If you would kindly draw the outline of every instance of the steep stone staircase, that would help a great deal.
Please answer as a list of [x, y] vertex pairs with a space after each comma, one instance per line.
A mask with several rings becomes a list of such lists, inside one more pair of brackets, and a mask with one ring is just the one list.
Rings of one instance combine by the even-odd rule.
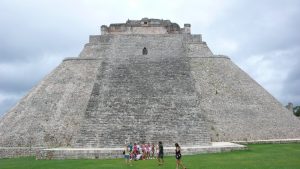
[[[135, 37], [127, 37], [117, 38], [114, 46], [117, 52], [105, 59], [99, 67], [97, 76], [85, 114], [85, 118], [80, 131], [80, 136], [77, 140], [76, 147], [119, 147], [125, 144], [125, 142], [156, 143], [161, 140], [167, 145], [171, 146], [176, 142], [186, 145], [205, 145], [210, 144], [210, 140], [206, 122], [198, 106], [198, 94], [195, 89], [193, 80], [190, 73], [189, 60], [185, 55], [181, 37], [170, 39], [170, 37], [158, 39], [148, 38], [148, 41], [155, 40], [161, 45], [155, 46], [149, 46], [140, 43], [147, 42], [147, 38], [139, 40]], [[147, 55], [142, 55], [143, 46], [146, 46], [149, 50]], [[156, 50], [159, 46], [160, 50]]]

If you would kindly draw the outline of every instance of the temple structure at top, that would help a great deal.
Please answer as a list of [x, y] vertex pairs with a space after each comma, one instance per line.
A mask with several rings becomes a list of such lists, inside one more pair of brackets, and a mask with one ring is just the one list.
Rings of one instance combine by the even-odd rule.
[[126, 23], [124, 23], [110, 24], [110, 26], [102, 25], [101, 28], [101, 33], [102, 35], [111, 34], [191, 34], [191, 29], [190, 31], [191, 25], [189, 24], [184, 24], [184, 26], [182, 29], [177, 23], [173, 23], [169, 20], [155, 19], [142, 18], [141, 20], [130, 20], [128, 19]]

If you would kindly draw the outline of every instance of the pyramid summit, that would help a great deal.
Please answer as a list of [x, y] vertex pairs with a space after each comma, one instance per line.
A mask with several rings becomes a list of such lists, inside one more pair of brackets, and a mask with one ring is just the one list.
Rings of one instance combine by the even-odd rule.
[[226, 56], [213, 54], [200, 35], [191, 34], [191, 25], [186, 23], [182, 29], [178, 24], [166, 20], [144, 18], [140, 20], [129, 20], [125, 23], [106, 25], [101, 26], [101, 35], [91, 35], [78, 57], [67, 58], [38, 84], [8, 112], [0, 120], [0, 157], [6, 157], [10, 154], [21, 152], [27, 156], [31, 150], [60, 147], [77, 148], [116, 148], [123, 147], [125, 143], [156, 143], [161, 140], [165, 146], [174, 146], [175, 141], [186, 147], [208, 146], [217, 141], [240, 141], [300, 138], [300, 121], [254, 80], [236, 65]]
[[172, 34], [176, 33], [179, 34], [186, 33], [190, 34], [190, 24], [184, 24], [184, 28], [180, 28], [180, 27], [177, 23], [173, 23], [169, 20], [150, 19], [146, 18], [142, 18], [141, 20], [130, 20], [128, 19], [126, 23], [112, 24], [108, 27], [106, 25], [102, 25], [101, 28], [101, 33], [102, 35], [109, 34]]

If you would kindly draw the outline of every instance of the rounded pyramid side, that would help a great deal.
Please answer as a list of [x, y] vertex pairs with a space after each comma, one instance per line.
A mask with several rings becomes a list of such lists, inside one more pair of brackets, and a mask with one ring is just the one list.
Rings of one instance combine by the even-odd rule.
[[206, 112], [210, 126], [212, 141], [246, 141], [253, 140], [276, 139], [300, 138], [300, 132], [299, 128], [300, 124], [300, 120], [285, 108], [269, 93], [246, 73], [231, 61], [228, 57], [220, 56], [213, 56], [215, 57], [201, 58], [191, 58], [191, 70], [196, 82], [196, 88], [200, 96], [200, 106], [202, 111]]
[[77, 133], [81, 119], [82, 119], [92, 90], [97, 70], [97, 66], [101, 60], [90, 60], [68, 59], [63, 62], [47, 76], [24, 97], [9, 111], [0, 119], [0, 147], [46, 147], [67, 146], [71, 144], [73, 138]]

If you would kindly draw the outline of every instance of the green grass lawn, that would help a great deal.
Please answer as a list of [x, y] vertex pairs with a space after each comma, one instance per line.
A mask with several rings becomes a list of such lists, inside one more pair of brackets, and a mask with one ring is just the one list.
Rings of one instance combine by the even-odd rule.
[[[183, 156], [182, 160], [188, 169], [295, 169], [300, 168], [300, 144], [263, 144], [259, 145], [249, 145], [249, 150], [224, 153], [195, 155], [191, 156]], [[0, 159], [0, 169], [128, 169], [126, 168], [135, 169], [155, 169], [159, 168], [164, 169], [175, 169], [176, 167], [174, 157], [166, 157], [164, 166], [158, 166], [156, 160], [133, 161], [133, 166], [126, 166], [123, 159], [101, 160], [37, 160], [33, 157], [28, 157], [26, 158], [4, 159]]]

